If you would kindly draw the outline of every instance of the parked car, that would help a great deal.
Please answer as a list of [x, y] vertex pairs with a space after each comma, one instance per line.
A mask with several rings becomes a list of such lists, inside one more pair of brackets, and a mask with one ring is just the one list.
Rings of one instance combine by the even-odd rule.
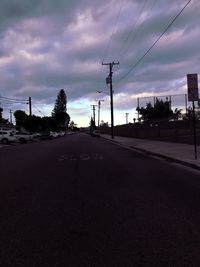
[[71, 131], [67, 131], [66, 134], [67, 135], [71, 135], [75, 133]]
[[52, 137], [49, 132], [45, 132], [41, 133], [40, 139], [43, 140], [53, 139], [52, 138]]
[[16, 139], [17, 141], [21, 143], [27, 143], [29, 141], [33, 141], [33, 135], [32, 135], [28, 133], [22, 132], [17, 132], [15, 133]]
[[91, 135], [94, 136], [100, 137], [100, 134], [98, 130], [94, 130]]
[[54, 132], [50, 131], [50, 136], [53, 138], [57, 138], [59, 136], [57, 132]]
[[34, 139], [40, 138], [41, 136], [41, 134], [36, 132], [37, 133], [33, 133], [32, 135]]
[[0, 142], [4, 143], [5, 144], [6, 144], [16, 141], [16, 137], [13, 133], [12, 131], [6, 130], [0, 130]]
[[60, 131], [59, 133], [58, 131], [58, 136], [60, 137], [65, 136], [65, 132], [64, 131]]

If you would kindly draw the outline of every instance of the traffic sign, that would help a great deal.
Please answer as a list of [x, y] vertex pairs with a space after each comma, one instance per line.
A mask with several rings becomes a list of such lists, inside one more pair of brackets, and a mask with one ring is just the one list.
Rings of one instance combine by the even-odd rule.
[[188, 92], [188, 101], [197, 101], [199, 100], [198, 91], [198, 75], [196, 74], [187, 74], [187, 78]]

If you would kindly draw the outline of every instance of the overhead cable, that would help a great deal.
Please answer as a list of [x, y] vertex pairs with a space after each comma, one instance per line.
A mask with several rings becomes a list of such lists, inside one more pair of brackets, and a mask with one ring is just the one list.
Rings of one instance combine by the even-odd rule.
[[27, 103], [27, 99], [17, 99], [5, 97], [0, 96], [1, 101], [2, 100], [10, 101], [13, 102], [11, 101], [18, 102], [25, 102], [26, 101]]
[[115, 86], [119, 83], [130, 74], [130, 73], [145, 57], [153, 48], [159, 41], [162, 37], [169, 29], [181, 14], [184, 10], [189, 4], [192, 0], [189, 0], [179, 12], [166, 28], [162, 33], [150, 47], [145, 53], [142, 57], [140, 57], [137, 61], [129, 70], [129, 71], [120, 78], [115, 85]]
[[[131, 28], [131, 29], [128, 33], [123, 44], [127, 44], [125, 46], [124, 52], [123, 49], [123, 45], [120, 49], [119, 54], [119, 58], [121, 58], [123, 54], [126, 54], [130, 46], [130, 44], [131, 44], [135, 41], [138, 31], [138, 29], [136, 29], [138, 23], [144, 11], [145, 7], [147, 3], [147, 0], [145, 0], [142, 7], [140, 13], [139, 11], [139, 16], [137, 17], [136, 22], [133, 28]], [[128, 42], [128, 41], [130, 38], [132, 33], [134, 33], [131, 43], [127, 46]]]
[[120, 17], [123, 5], [125, 0], [121, 0], [121, 4], [117, 15], [115, 25], [113, 27], [112, 32], [106, 47], [103, 57], [102, 61], [103, 63], [105, 59], [108, 51], [109, 51], [112, 38], [117, 29], [118, 22]]

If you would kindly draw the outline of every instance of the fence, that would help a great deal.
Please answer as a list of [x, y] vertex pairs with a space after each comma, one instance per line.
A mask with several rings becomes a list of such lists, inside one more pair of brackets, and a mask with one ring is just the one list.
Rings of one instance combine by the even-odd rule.
[[[170, 106], [172, 110], [176, 108], [182, 109], [186, 114], [188, 106], [187, 94], [176, 94], [174, 95], [163, 95], [165, 96], [160, 95], [156, 96], [142, 97], [138, 97], [137, 100], [137, 107], [142, 108], [140, 107], [145, 107], [148, 102], [149, 104], [149, 102], [153, 105], [155, 104], [156, 100], [157, 99], [165, 101], [169, 101], [170, 105]], [[138, 120], [139, 118], [139, 111], [138, 113]]]
[[[151, 123], [132, 123], [120, 125], [114, 127], [114, 135], [119, 136], [136, 138], [145, 139], [152, 139], [159, 140], [176, 142], [191, 143], [193, 142], [193, 122], [190, 120], [185, 120], [183, 121], [158, 121]], [[200, 144], [200, 120], [196, 120], [197, 134], [197, 144]], [[100, 129], [102, 134], [110, 134], [110, 127], [104, 127]]]

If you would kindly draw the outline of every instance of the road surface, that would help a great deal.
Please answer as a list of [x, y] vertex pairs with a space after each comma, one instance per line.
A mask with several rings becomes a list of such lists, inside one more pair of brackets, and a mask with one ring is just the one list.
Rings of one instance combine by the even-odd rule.
[[41, 141], [23, 145], [17, 144], [0, 148], [0, 266], [51, 267], [92, 267], [173, 266], [200, 266], [200, 174], [178, 167], [172, 163], [154, 159], [140, 153], [131, 151], [111, 143], [102, 138], [92, 137], [86, 134], [76, 134], [57, 139]]

